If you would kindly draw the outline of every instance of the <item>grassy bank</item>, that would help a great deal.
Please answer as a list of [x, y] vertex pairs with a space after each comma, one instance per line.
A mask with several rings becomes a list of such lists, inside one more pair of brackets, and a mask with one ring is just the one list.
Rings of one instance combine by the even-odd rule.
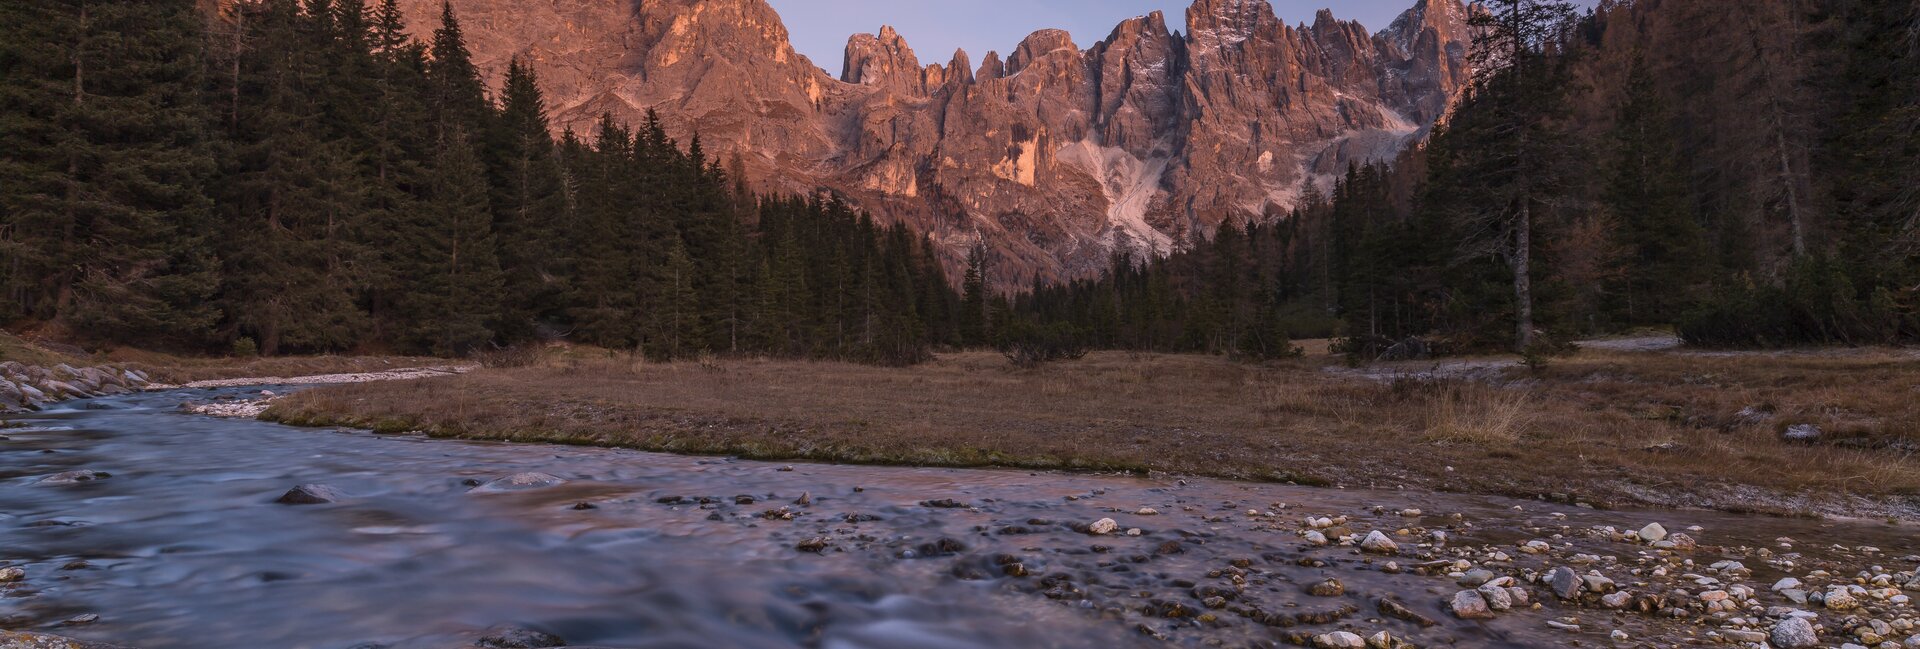
[[122, 347], [108, 350], [90, 351], [71, 346], [28, 340], [6, 332], [0, 332], [0, 361], [11, 360], [38, 366], [50, 366], [63, 363], [75, 366], [112, 365], [145, 371], [157, 381], [175, 384], [206, 380], [259, 377], [294, 377], [327, 374], [368, 372], [448, 364], [447, 359], [387, 356], [358, 356], [204, 357], [186, 356]]
[[[1660, 353], [1592, 353], [1538, 370], [1496, 368], [1489, 380], [1395, 380], [1329, 371], [1322, 359], [1254, 366], [1209, 357], [1104, 353], [1031, 371], [1012, 371], [997, 354], [950, 354], [917, 368], [895, 369], [828, 363], [755, 360], [654, 364], [623, 358], [573, 358], [418, 382], [330, 386], [282, 400], [267, 416], [287, 423], [352, 426], [462, 438], [618, 446], [659, 451], [892, 464], [1151, 471], [1348, 486], [1481, 492], [1607, 504], [1646, 504], [1782, 512], [1905, 515], [1920, 489], [1920, 469], [1910, 451], [1920, 435], [1920, 364], [1899, 351], [1804, 355], [1703, 356]], [[1795, 423], [1819, 425], [1826, 437], [1812, 444], [1784, 441], [1779, 433]]]

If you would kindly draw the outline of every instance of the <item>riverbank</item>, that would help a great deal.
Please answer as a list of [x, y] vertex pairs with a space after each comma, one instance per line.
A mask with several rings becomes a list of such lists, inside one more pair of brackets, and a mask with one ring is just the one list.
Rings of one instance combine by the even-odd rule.
[[624, 357], [566, 359], [413, 382], [321, 387], [280, 399], [263, 417], [301, 425], [338, 425], [457, 438], [594, 445], [763, 459], [959, 467], [986, 466], [1094, 471], [1156, 472], [1328, 486], [1495, 494], [1598, 506], [1649, 506], [1920, 520], [1920, 468], [1912, 459], [1920, 433], [1920, 364], [1900, 350], [1788, 355], [1706, 356], [1674, 352], [1599, 350], [1534, 369], [1496, 365], [1459, 378], [1430, 370], [1435, 363], [1397, 365], [1402, 374], [1348, 372], [1323, 358], [1252, 366], [1210, 357], [1107, 353], [1027, 371], [1013, 370], [995, 353], [962, 353], [904, 370], [817, 362], [742, 360], [655, 364]]
[[1187, 477], [759, 462], [599, 448], [435, 440], [180, 414], [186, 401], [254, 398], [258, 387], [133, 392], [19, 416], [0, 449], [0, 631], [0, 647], [68, 647], [45, 633], [144, 649], [374, 646], [402, 649], [562, 646], [891, 647], [1109, 649], [1177, 646], [1444, 647], [1670, 647], [1709, 643], [1741, 647], [1882, 646], [1920, 634], [1911, 598], [1920, 592], [1920, 546], [1912, 524], [1795, 519], [1701, 511], [1597, 510], [1537, 501], [1408, 490], [1330, 489]]
[[53, 367], [64, 364], [77, 368], [96, 367], [136, 371], [158, 383], [167, 385], [212, 386], [209, 382], [243, 380], [274, 382], [285, 382], [284, 377], [310, 377], [327, 375], [376, 373], [417, 368], [462, 365], [447, 359], [400, 356], [366, 355], [260, 356], [185, 356], [124, 347], [93, 351], [49, 341], [28, 339], [0, 330], [0, 362], [11, 361], [27, 366]]

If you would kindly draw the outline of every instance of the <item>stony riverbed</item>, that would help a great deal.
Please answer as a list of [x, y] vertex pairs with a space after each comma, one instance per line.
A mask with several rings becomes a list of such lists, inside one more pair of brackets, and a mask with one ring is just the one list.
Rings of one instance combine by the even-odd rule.
[[[0, 435], [0, 627], [150, 649], [592, 647], [1372, 647], [1727, 646], [1920, 648], [1911, 596], [1920, 595], [1920, 538], [1913, 527], [1873, 521], [1823, 521], [1684, 511], [1598, 511], [1574, 505], [1430, 493], [1357, 491], [1152, 477], [762, 463], [589, 448], [486, 444], [308, 429], [180, 413], [182, 403], [242, 404], [289, 388], [255, 386], [153, 392], [73, 401], [12, 419]], [[0, 647], [34, 647], [21, 637], [0, 635]]]

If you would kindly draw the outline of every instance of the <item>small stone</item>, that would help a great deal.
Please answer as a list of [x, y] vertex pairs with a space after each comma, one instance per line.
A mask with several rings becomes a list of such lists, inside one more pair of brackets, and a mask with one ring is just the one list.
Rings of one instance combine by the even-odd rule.
[[1345, 591], [1344, 585], [1337, 579], [1331, 578], [1312, 584], [1308, 587], [1307, 592], [1311, 595], [1318, 597], [1337, 597], [1343, 595]]
[[485, 493], [518, 491], [555, 486], [566, 483], [566, 480], [549, 474], [537, 472], [527, 472], [513, 475], [487, 482], [469, 491]]
[[1369, 533], [1361, 543], [1360, 548], [1364, 551], [1381, 554], [1397, 554], [1399, 545], [1382, 532], [1376, 530]]
[[1623, 642], [1630, 639], [1630, 635], [1622, 630], [1615, 629], [1610, 634], [1610, 639], [1616, 642]]
[[1798, 617], [1789, 617], [1776, 624], [1769, 635], [1772, 644], [1779, 649], [1805, 649], [1818, 646], [1819, 642], [1818, 637], [1811, 623], [1805, 619]]
[[1601, 597], [1601, 603], [1605, 608], [1618, 610], [1626, 608], [1631, 602], [1632, 597], [1631, 594], [1625, 591], [1618, 591]]
[[1585, 582], [1570, 568], [1562, 566], [1554, 569], [1548, 576], [1548, 582], [1552, 592], [1557, 597], [1564, 600], [1577, 599]]
[[1490, 609], [1494, 611], [1504, 611], [1512, 609], [1514, 605], [1512, 596], [1506, 588], [1492, 585], [1486, 585], [1475, 590], [1480, 593]]
[[1385, 631], [1381, 631], [1366, 639], [1366, 647], [1369, 649], [1396, 649], [1396, 641], [1391, 634]]
[[1339, 631], [1321, 635], [1314, 638], [1314, 646], [1323, 649], [1366, 649], [1367, 645], [1366, 641], [1358, 635], [1343, 631]]
[[1089, 525], [1086, 532], [1092, 535], [1106, 535], [1114, 533], [1118, 528], [1118, 522], [1110, 518], [1102, 518]]
[[1647, 525], [1639, 531], [1639, 535], [1642, 540], [1648, 543], [1656, 543], [1666, 539], [1669, 536], [1667, 530], [1660, 523], [1655, 522]]
[[503, 625], [489, 628], [474, 642], [474, 646], [498, 649], [538, 649], [560, 647], [566, 644], [561, 638], [549, 633], [517, 626]]
[[8, 567], [6, 568], [0, 568], [0, 583], [8, 583], [22, 581], [25, 577], [25, 573], [23, 569], [16, 567]]
[[62, 622], [62, 626], [79, 626], [91, 624], [99, 620], [100, 615], [92, 613], [88, 613], [74, 616]]
[[1316, 546], [1327, 546], [1330, 542], [1326, 535], [1317, 530], [1308, 530], [1303, 534], [1303, 538], [1309, 543]]
[[1493, 619], [1495, 615], [1482, 594], [1474, 590], [1464, 590], [1456, 593], [1449, 602], [1449, 607], [1454, 615], [1462, 619]]
[[1152, 516], [1157, 515], [1160, 513], [1152, 507], [1143, 507], [1135, 511], [1135, 515], [1142, 516]]
[[68, 485], [107, 479], [111, 474], [88, 470], [78, 470], [52, 474], [40, 479], [35, 483], [45, 485]]
[[1808, 443], [1815, 442], [1822, 438], [1823, 432], [1819, 426], [1812, 424], [1798, 424], [1789, 426], [1781, 435], [1786, 441]]
[[1797, 578], [1791, 577], [1786, 577], [1776, 582], [1771, 588], [1772, 591], [1779, 592], [1791, 589], [1799, 589], [1803, 587], [1803, 582]]
[[344, 494], [329, 485], [319, 484], [307, 484], [294, 487], [277, 499], [275, 503], [290, 505], [309, 505], [334, 503], [347, 498]]
[[823, 537], [812, 537], [799, 543], [795, 546], [797, 550], [818, 554], [823, 552], [832, 545], [830, 539]]

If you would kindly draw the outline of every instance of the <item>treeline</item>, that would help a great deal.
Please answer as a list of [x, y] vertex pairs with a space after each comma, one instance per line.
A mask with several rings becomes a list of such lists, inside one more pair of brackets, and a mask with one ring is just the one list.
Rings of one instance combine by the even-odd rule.
[[0, 322], [53, 324], [92, 341], [180, 349], [268, 353], [380, 350], [455, 355], [527, 341], [561, 338], [671, 358], [700, 353], [766, 353], [897, 363], [922, 359], [930, 345], [960, 343], [959, 303], [927, 241], [896, 226], [883, 226], [834, 199], [754, 197], [694, 140], [682, 148], [653, 120], [631, 127], [604, 118], [593, 133], [552, 138], [539, 85], [531, 69], [513, 64], [497, 97], [490, 97], [449, 7], [428, 44], [410, 40], [393, 0], [239, 0], [211, 19], [191, 0], [8, 2], [0, 7], [0, 150], [5, 150], [0, 187]]
[[1038, 328], [1062, 327], [1102, 346], [1267, 356], [1273, 340], [1328, 333], [1327, 318], [1336, 318], [1345, 350], [1372, 359], [1413, 336], [1442, 349], [1506, 349], [1550, 354], [1581, 336], [1672, 326], [1690, 343], [1716, 347], [1899, 343], [1920, 340], [1920, 9], [1907, 0], [1610, 0], [1584, 16], [1559, 0], [1493, 0], [1474, 18], [1476, 78], [1455, 111], [1426, 143], [1389, 164], [1349, 169], [1323, 201], [1310, 186], [1300, 206], [1274, 225], [1229, 224], [1211, 241], [1162, 261], [1121, 260], [1101, 279], [1036, 290], [1018, 303], [1016, 318]]

